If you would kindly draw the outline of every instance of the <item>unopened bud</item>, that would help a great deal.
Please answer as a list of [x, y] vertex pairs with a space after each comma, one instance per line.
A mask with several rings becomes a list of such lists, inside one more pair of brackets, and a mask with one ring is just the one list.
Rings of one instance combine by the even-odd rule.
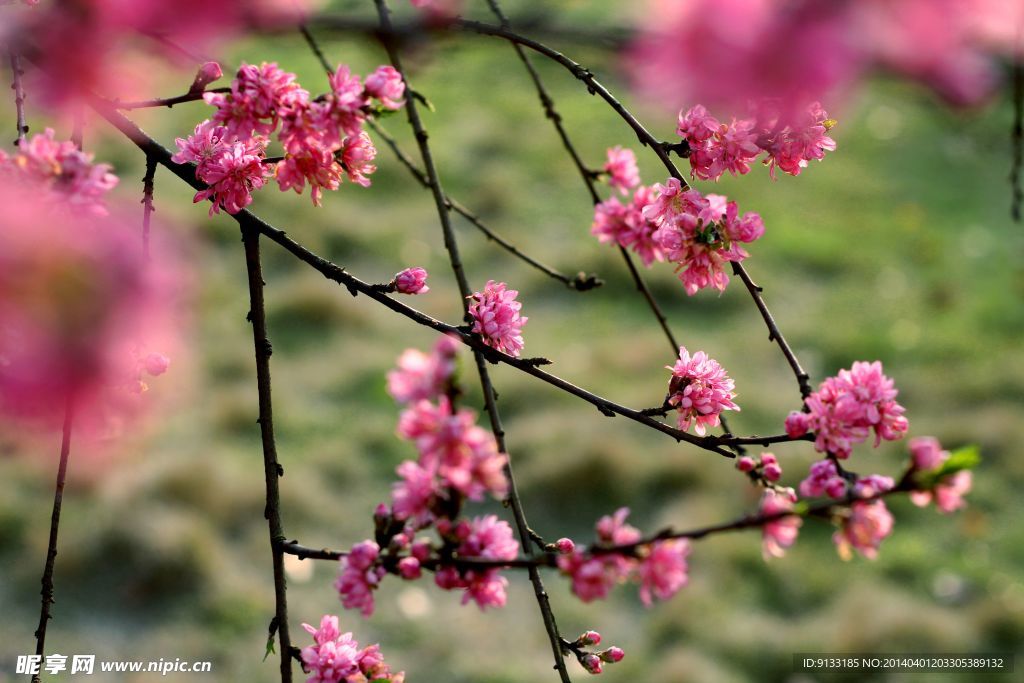
[[221, 78], [223, 74], [221, 67], [217, 62], [211, 61], [205, 63], [200, 67], [190, 88], [191, 93], [203, 92], [207, 85]]
[[597, 655], [591, 654], [587, 654], [579, 660], [584, 669], [589, 673], [594, 674], [600, 674], [602, 671], [602, 661]]
[[577, 639], [577, 643], [582, 647], [598, 645], [601, 641], [601, 635], [597, 632], [592, 630], [588, 630]]
[[571, 539], [567, 538], [562, 538], [555, 542], [555, 546], [560, 553], [565, 554], [569, 554], [573, 552], [575, 548], [575, 544]]
[[597, 654], [602, 661], [609, 663], [616, 663], [622, 660], [624, 656], [624, 652], [620, 647], [613, 646]]

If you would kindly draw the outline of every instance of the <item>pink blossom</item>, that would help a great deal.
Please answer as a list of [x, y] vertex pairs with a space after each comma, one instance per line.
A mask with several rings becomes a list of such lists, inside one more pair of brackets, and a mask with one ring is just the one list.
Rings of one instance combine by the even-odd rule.
[[438, 339], [429, 355], [415, 349], [406, 349], [398, 359], [398, 368], [387, 373], [387, 391], [399, 403], [406, 404], [424, 399], [433, 400], [445, 392], [447, 386], [455, 371], [455, 359], [460, 343], [445, 334]]
[[316, 644], [302, 649], [301, 656], [304, 668], [310, 675], [306, 683], [364, 683], [368, 680], [387, 680], [393, 683], [399, 683], [404, 677], [404, 672], [392, 676], [390, 669], [383, 661], [379, 645], [375, 644], [359, 650], [359, 643], [354, 640], [351, 632], [340, 634], [338, 626], [338, 617], [325, 614], [318, 629], [308, 624], [302, 624], [303, 628], [312, 635]]
[[762, 473], [767, 481], [776, 482], [782, 477], [782, 470], [775, 455], [771, 453], [762, 453], [761, 458]]
[[846, 561], [852, 557], [852, 550], [856, 550], [869, 559], [875, 559], [881, 542], [892, 533], [894, 519], [882, 500], [856, 501], [851, 505], [848, 517], [844, 519], [840, 528], [833, 536], [839, 556]]
[[807, 167], [810, 160], [822, 160], [826, 151], [835, 151], [836, 143], [827, 133], [834, 123], [819, 103], [813, 102], [805, 112], [794, 118], [793, 124], [777, 132], [764, 132], [758, 142], [768, 153], [768, 163], [771, 175], [775, 178], [775, 169], [778, 168], [791, 175], [799, 175], [802, 169]]
[[697, 148], [703, 143], [709, 140], [719, 129], [720, 125], [717, 119], [710, 115], [704, 106], [699, 104], [692, 107], [684, 114], [680, 111], [677, 134], [688, 141], [692, 150]]
[[866, 440], [872, 430], [875, 434], [875, 447], [882, 439], [893, 440], [901, 438], [906, 433], [908, 426], [903, 407], [894, 400], [898, 393], [892, 380], [883, 374], [881, 362], [855, 362], [850, 370], [841, 370], [837, 376], [828, 378], [806, 399], [807, 417], [798, 423], [793, 416], [787, 420], [787, 432], [792, 419], [794, 433], [804, 425], [816, 435], [815, 446], [818, 451], [831, 453], [840, 458], [848, 458], [853, 444]]
[[351, 135], [344, 140], [341, 152], [341, 163], [350, 181], [369, 188], [371, 182], [368, 176], [376, 171], [377, 167], [372, 162], [376, 156], [377, 151], [369, 137], [364, 131], [356, 135]]
[[489, 280], [482, 292], [476, 292], [469, 297], [472, 302], [467, 308], [474, 321], [472, 332], [481, 335], [485, 344], [511, 356], [518, 357], [524, 345], [521, 330], [529, 318], [520, 316], [521, 302], [515, 301], [519, 291], [508, 289], [506, 283]]
[[656, 542], [649, 547], [637, 566], [637, 573], [640, 583], [640, 599], [648, 607], [652, 604], [652, 596], [662, 600], [668, 600], [688, 582], [686, 558], [691, 550], [687, 539], [670, 539]]
[[[105, 436], [109, 448], [112, 436], [146, 405], [137, 398], [146, 389], [141, 376], [148, 368], [154, 376], [167, 368], [164, 362], [177, 351], [181, 326], [180, 305], [187, 278], [179, 271], [174, 243], [159, 241], [162, 259], [149, 265], [142, 258], [135, 207], [129, 213], [112, 204], [106, 215], [50, 207], [54, 198], [45, 187], [30, 185], [0, 185], [0, 204], [6, 207], [0, 217], [0, 412], [16, 418], [49, 423], [62, 412], [69, 397], [75, 400], [75, 438]], [[160, 231], [153, 238], [162, 240], [174, 230]]]
[[209, 61], [202, 64], [198, 70], [192, 83], [189, 89], [189, 93], [196, 93], [203, 92], [208, 85], [222, 77], [223, 73], [220, 65], [215, 61]]
[[[910, 498], [915, 505], [923, 507], [934, 500], [940, 512], [949, 513], [961, 508], [966, 504], [962, 498], [972, 489], [973, 477], [971, 470], [960, 470], [954, 473], [945, 475], [935, 482], [930, 490], [915, 490], [910, 493]], [[944, 449], [934, 437], [919, 437], [911, 440], [910, 447], [915, 469], [926, 472], [938, 469], [952, 455]]]
[[632, 150], [616, 146], [607, 150], [607, 161], [603, 168], [608, 177], [609, 184], [614, 188], [618, 189], [622, 194], [626, 194], [640, 183], [639, 171], [637, 167], [635, 154]]
[[[473, 518], [469, 523], [461, 522], [455, 533], [462, 541], [457, 550], [458, 558], [478, 558], [497, 561], [516, 559], [519, 547], [509, 524], [493, 515]], [[462, 600], [463, 605], [473, 600], [482, 609], [505, 606], [507, 598], [506, 593], [507, 579], [501, 575], [498, 568], [471, 569], [460, 572], [448, 567], [446, 572], [439, 571], [436, 576], [437, 585], [447, 589], [459, 588], [465, 590]]]
[[[617, 553], [606, 553], [592, 554], [575, 549], [568, 554], [561, 555], [556, 559], [560, 570], [572, 578], [572, 592], [583, 601], [588, 602], [606, 597], [611, 588], [627, 579], [637, 564], [637, 560]], [[619, 509], [612, 515], [606, 515], [599, 519], [596, 525], [596, 529], [599, 545], [611, 546], [635, 543], [642, 538], [639, 530], [625, 522], [630, 510], [624, 507]]]
[[[786, 515], [765, 523], [762, 527], [762, 547], [763, 555], [766, 560], [772, 557], [779, 558], [783, 557], [786, 549], [794, 544], [803, 521], [801, 517], [794, 515]], [[765, 491], [761, 499], [759, 512], [764, 518], [792, 511], [796, 498], [791, 489], [784, 493], [769, 489]]]
[[847, 483], [845, 479], [838, 474], [835, 462], [829, 459], [825, 459], [811, 464], [810, 475], [800, 483], [799, 488], [801, 496], [812, 497], [827, 495], [832, 498], [842, 498], [846, 493]]
[[667, 402], [678, 410], [678, 424], [680, 429], [687, 431], [692, 424], [697, 434], [703, 436], [708, 426], [717, 426], [720, 421], [720, 414], [725, 410], [741, 410], [732, 400], [735, 396], [734, 383], [719, 364], [700, 350], [691, 357], [685, 347], [680, 347], [680, 356], [674, 366], [665, 366], [673, 372], [669, 387], [670, 396]]
[[397, 293], [413, 295], [426, 293], [430, 290], [426, 283], [428, 273], [424, 268], [418, 267], [414, 267], [405, 269], [395, 275], [394, 280]]
[[374, 609], [373, 591], [387, 571], [376, 563], [381, 548], [374, 542], [367, 540], [354, 545], [348, 555], [342, 557], [340, 561], [341, 571], [335, 585], [345, 609], [359, 609], [363, 616], [370, 616]]
[[366, 115], [365, 110], [369, 103], [368, 97], [359, 77], [351, 72], [347, 65], [339, 65], [335, 72], [329, 75], [329, 79], [331, 87], [331, 96], [329, 102], [328, 116], [341, 131], [347, 136], [359, 136], [362, 131], [362, 125]]
[[224, 151], [228, 145], [228, 133], [225, 127], [211, 120], [206, 120], [196, 126], [192, 135], [187, 138], [176, 138], [175, 142], [178, 147], [179, 151], [171, 157], [173, 162], [180, 163], [195, 163], [197, 167], [196, 173], [199, 178], [208, 170], [210, 166]]
[[393, 504], [392, 509], [395, 519], [408, 522], [415, 528], [423, 528], [434, 520], [433, 507], [441, 486], [434, 473], [413, 461], [405, 461], [397, 467], [397, 473], [403, 481], [395, 483], [393, 489]]
[[653, 237], [656, 225], [643, 216], [643, 208], [653, 201], [653, 189], [645, 186], [638, 187], [630, 204], [623, 206], [616, 197], [595, 205], [595, 214], [591, 232], [603, 243], [616, 243], [624, 248], [631, 249], [639, 255], [645, 266], [649, 266], [655, 261], [664, 260], [664, 255], [660, 247]]
[[170, 364], [170, 359], [166, 356], [159, 353], [153, 352], [146, 355], [144, 362], [145, 371], [152, 376], [159, 376], [166, 372]]
[[736, 460], [736, 468], [740, 471], [745, 473], [753, 471], [757, 467], [755, 460], [749, 456], [742, 456]]
[[854, 485], [854, 494], [863, 498], [871, 498], [893, 489], [895, 485], [894, 480], [890, 477], [876, 474], [873, 474], [857, 479]]
[[442, 396], [436, 406], [425, 399], [412, 404], [402, 413], [397, 431], [401, 437], [415, 442], [420, 454], [420, 465], [423, 469], [436, 474], [446, 486], [452, 487], [472, 500], [481, 500], [487, 492], [498, 498], [505, 496], [507, 485], [503, 469], [508, 457], [499, 452], [492, 433], [476, 425], [476, 413], [469, 409], [461, 409], [453, 415], [448, 398]]
[[392, 66], [384, 65], [379, 67], [365, 79], [365, 93], [371, 97], [379, 100], [385, 109], [398, 110], [404, 103], [405, 84], [400, 73]]
[[785, 421], [785, 430], [788, 436], [795, 439], [803, 436], [810, 430], [810, 416], [806, 413], [798, 411], [792, 411], [787, 417]]
[[295, 81], [295, 74], [283, 71], [276, 63], [263, 62], [259, 66], [242, 63], [228, 93], [205, 93], [204, 98], [207, 103], [219, 109], [212, 119], [225, 126], [230, 135], [242, 141], [256, 134], [267, 135], [275, 130], [279, 122], [279, 110], [285, 97], [301, 89]]
[[54, 130], [47, 128], [44, 132], [19, 142], [17, 153], [9, 157], [0, 151], [0, 179], [23, 184], [46, 192], [49, 196], [48, 204], [55, 207], [79, 208], [96, 215], [103, 215], [107, 212], [103, 197], [118, 183], [118, 178], [112, 174], [110, 165], [93, 163], [93, 155], [81, 151], [71, 141], [56, 141]]
[[208, 189], [197, 192], [193, 200], [197, 202], [207, 199], [213, 199], [209, 214], [219, 213], [221, 207], [231, 214], [237, 213], [250, 204], [252, 200], [251, 192], [265, 185], [268, 172], [263, 163], [266, 141], [258, 138], [251, 138], [243, 142], [236, 142], [226, 145], [206, 164], [201, 173], [197, 170], [197, 176], [209, 185]]
[[328, 150], [309, 147], [302, 152], [289, 154], [275, 166], [274, 175], [282, 192], [293, 188], [297, 194], [301, 194], [308, 182], [311, 189], [311, 198], [314, 206], [321, 206], [322, 189], [335, 190], [341, 185], [343, 169], [337, 162], [333, 154]]

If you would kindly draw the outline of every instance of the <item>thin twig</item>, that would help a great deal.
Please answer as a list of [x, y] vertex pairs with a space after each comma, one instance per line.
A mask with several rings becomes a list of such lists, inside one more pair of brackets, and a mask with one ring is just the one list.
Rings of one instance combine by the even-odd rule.
[[250, 301], [249, 320], [252, 324], [257, 375], [259, 418], [265, 469], [266, 504], [264, 515], [268, 522], [275, 589], [275, 616], [280, 649], [280, 669], [282, 683], [290, 683], [292, 679], [292, 655], [287, 613], [286, 582], [283, 563], [283, 553], [279, 545], [285, 541], [280, 512], [279, 477], [283, 476], [283, 469], [278, 461], [274, 434], [269, 360], [272, 350], [267, 334], [259, 238], [260, 232], [242, 225], [242, 238], [245, 251]]
[[[1022, 202], [1024, 202], [1024, 189], [1022, 189], [1022, 164], [1024, 164], [1024, 53], [1018, 55], [1013, 65], [1013, 93], [1014, 121], [1012, 131], [1012, 163], [1010, 177], [1012, 198], [1011, 203], [1011, 214], [1014, 221], [1020, 222], [1022, 215]], [[1024, 30], [1018, 26], [1019, 31]], [[1019, 44], [1018, 48], [1024, 50]]]
[[189, 92], [181, 95], [168, 98], [160, 98], [148, 100], [123, 102], [116, 100], [112, 101], [116, 107], [121, 110], [130, 110], [146, 108], [171, 107], [178, 104], [203, 100], [206, 93], [226, 93], [232, 90], [228, 87], [209, 89], [197, 92]]
[[12, 74], [12, 83], [11, 87], [14, 92], [14, 97], [16, 110], [17, 142], [25, 140], [29, 129], [25, 117], [25, 94], [22, 80], [23, 72], [21, 65], [21, 58], [13, 49], [9, 53], [9, 58]]
[[[51, 606], [55, 601], [53, 576], [57, 551], [57, 543], [64, 488], [70, 449], [70, 442], [74, 411], [74, 402], [70, 388], [65, 405], [59, 460], [51, 518], [47, 555], [41, 580], [41, 604], [39, 624], [35, 632], [36, 644], [36, 654], [41, 657], [45, 655], [45, 641], [48, 622], [52, 617]], [[32, 678], [33, 683], [39, 683], [41, 677], [36, 673]]]
[[[409, 97], [405, 105], [409, 124], [413, 131], [420, 150], [423, 165], [434, 199], [452, 269], [459, 287], [465, 318], [469, 320], [469, 298], [472, 293], [460, 257], [457, 240], [451, 226], [449, 205], [443, 190], [428, 141], [428, 135], [420, 118], [415, 98]], [[495, 394], [484, 355], [479, 349], [473, 350], [486, 408], [499, 451], [506, 454], [505, 473], [508, 484], [507, 504], [511, 507], [523, 550], [528, 558], [534, 554], [529, 528], [518, 492]], [[537, 568], [531, 565], [528, 573], [551, 645], [555, 668], [564, 683], [571, 683], [562, 652], [560, 635], [548, 596]], [[407, 88], [411, 90], [397, 47], [385, 37], [380, 40], [394, 68], [400, 73]], [[385, 0], [374, 0], [383, 31], [391, 30], [390, 11]]]

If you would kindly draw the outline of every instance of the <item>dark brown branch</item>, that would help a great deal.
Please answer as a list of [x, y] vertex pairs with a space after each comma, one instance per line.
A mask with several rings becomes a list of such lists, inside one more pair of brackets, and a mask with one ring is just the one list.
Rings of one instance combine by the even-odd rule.
[[283, 476], [283, 470], [278, 461], [274, 434], [269, 360], [272, 350], [267, 334], [260, 249], [260, 231], [242, 224], [242, 238], [245, 252], [250, 300], [249, 320], [252, 324], [256, 364], [260, 427], [265, 471], [266, 504], [264, 515], [268, 522], [275, 589], [275, 615], [280, 651], [280, 670], [282, 683], [290, 683], [292, 679], [291, 648], [287, 609], [286, 586], [281, 545], [285, 541], [280, 512], [279, 477]]
[[155, 210], [153, 202], [155, 175], [158, 164], [156, 159], [150, 155], [146, 155], [146, 167], [145, 174], [142, 180], [143, 184], [144, 194], [142, 202], [144, 207], [142, 230], [142, 235], [143, 253], [146, 260], [150, 260], [150, 240], [151, 218], [152, 214]]
[[[449, 203], [444, 193], [428, 141], [428, 135], [419, 115], [415, 97], [408, 97], [405, 105], [409, 124], [413, 131], [421, 154], [423, 166], [435, 203], [452, 269], [459, 287], [465, 318], [469, 320], [469, 299], [472, 293], [460, 257], [457, 240], [451, 227]], [[507, 503], [511, 508], [524, 553], [530, 558], [534, 552], [528, 525], [518, 492], [495, 394], [483, 352], [474, 348], [474, 355], [486, 407], [499, 451], [506, 454], [505, 471], [508, 487]], [[562, 639], [542, 580], [536, 566], [529, 566], [528, 573], [549, 639], [556, 669], [563, 683], [572, 683], [565, 665], [561, 644]], [[380, 40], [393, 66], [402, 76], [408, 90], [412, 89], [404, 70], [398, 48], [385, 37]], [[386, 0], [375, 0], [381, 27], [385, 32], [391, 29], [390, 14]]]
[[17, 141], [19, 142], [25, 139], [29, 129], [26, 123], [24, 103], [25, 103], [25, 94], [22, 81], [23, 71], [21, 65], [21, 58], [13, 49], [9, 53], [9, 58], [12, 74], [12, 83], [11, 87], [14, 92], [14, 98], [16, 111]]
[[[36, 644], [36, 655], [45, 656], [45, 641], [48, 622], [52, 617], [51, 606], [55, 601], [53, 576], [57, 551], [58, 534], [67, 467], [70, 450], [70, 442], [74, 410], [74, 402], [70, 393], [66, 400], [59, 459], [51, 518], [47, 555], [41, 580], [41, 604], [39, 624], [35, 632]], [[32, 679], [33, 683], [39, 683], [41, 677], [36, 673]]]

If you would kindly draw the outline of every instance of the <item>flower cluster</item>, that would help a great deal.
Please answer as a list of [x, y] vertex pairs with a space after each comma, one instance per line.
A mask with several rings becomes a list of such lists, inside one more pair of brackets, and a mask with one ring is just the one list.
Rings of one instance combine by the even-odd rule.
[[[218, 109], [211, 119], [198, 125], [190, 138], [176, 140], [179, 150], [172, 159], [178, 163], [195, 162], [197, 177], [211, 187], [196, 194], [195, 200], [212, 199], [211, 215], [223, 208], [229, 213], [236, 213], [252, 202], [252, 191], [261, 187], [273, 176], [282, 191], [293, 189], [300, 194], [308, 182], [313, 203], [319, 207], [323, 189], [337, 190], [344, 177], [356, 184], [369, 187], [376, 150], [362, 127], [367, 117], [380, 110], [393, 110], [402, 106], [405, 87], [400, 74], [391, 66], [381, 66], [366, 78], [365, 84], [343, 64], [330, 76], [331, 92], [314, 98], [298, 84], [294, 74], [280, 69], [276, 62], [256, 65], [242, 63], [228, 93], [206, 92], [204, 100]], [[276, 134], [285, 156], [273, 168], [265, 155], [270, 136]]]
[[[940, 512], [950, 513], [964, 506], [963, 496], [970, 491], [973, 481], [972, 472], [968, 469], [960, 469], [939, 477], [929, 488], [916, 490], [910, 493], [910, 499], [916, 505], [923, 507], [934, 501]], [[920, 473], [936, 473], [951, 459], [951, 454], [942, 448], [938, 441], [933, 437], [918, 437], [910, 441], [909, 445], [914, 469]]]
[[407, 404], [425, 400], [434, 400], [447, 392], [456, 368], [456, 354], [460, 343], [446, 335], [442, 335], [435, 344], [431, 352], [427, 354], [414, 348], [407, 349], [399, 356], [397, 369], [387, 372], [387, 391], [399, 404]]
[[626, 523], [629, 508], [620, 508], [614, 515], [601, 517], [596, 526], [598, 542], [588, 550], [579, 550], [571, 542], [562, 544], [563, 553], [557, 559], [560, 570], [572, 579], [572, 592], [584, 602], [605, 598], [613, 587], [627, 580], [634, 580], [640, 584], [640, 598], [645, 605], [650, 605], [654, 597], [663, 600], [669, 599], [688, 582], [687, 558], [690, 548], [687, 539], [668, 539], [637, 546], [628, 553], [618, 550], [616, 546], [632, 546], [642, 539], [640, 531]]
[[759, 105], [755, 116], [722, 124], [701, 105], [696, 105], [684, 113], [680, 112], [677, 133], [688, 143], [691, 175], [704, 180], [717, 180], [727, 171], [735, 176], [748, 173], [754, 160], [763, 152], [767, 155], [764, 161], [774, 179], [776, 168], [795, 176], [807, 167], [809, 161], [822, 159], [826, 151], [835, 151], [836, 143], [827, 133], [835, 124], [818, 102], [814, 102], [800, 115], [781, 121], [779, 113], [769, 101]]
[[664, 253], [666, 260], [675, 263], [679, 278], [688, 294], [692, 295], [701, 289], [713, 287], [723, 292], [730, 279], [725, 271], [725, 263], [740, 262], [749, 255], [739, 244], [758, 240], [764, 234], [764, 224], [759, 214], [750, 211], [740, 216], [737, 204], [720, 195], [703, 195], [692, 189], [684, 190], [681, 182], [675, 178], [669, 178], [664, 185], [654, 185], [655, 197], [643, 210], [644, 217], [658, 227], [651, 237]]
[[18, 142], [18, 152], [9, 156], [0, 149], [0, 177], [7, 183], [26, 184], [30, 187], [42, 190], [53, 201], [47, 202], [57, 207], [65, 206], [72, 210], [82, 210], [97, 215], [105, 215], [107, 211], [103, 198], [118, 182], [118, 178], [112, 174], [110, 164], [93, 163], [93, 155], [81, 151], [72, 141], [56, 141], [54, 130], [47, 128], [44, 132]]
[[514, 357], [518, 357], [524, 345], [521, 330], [529, 318], [520, 316], [521, 303], [515, 300], [519, 291], [508, 289], [506, 283], [489, 280], [482, 292], [475, 292], [470, 296], [471, 302], [467, 310], [473, 319], [472, 332], [480, 335], [487, 345]]
[[852, 550], [856, 550], [869, 559], [876, 559], [880, 543], [893, 532], [894, 520], [883, 500], [854, 501], [841, 520], [840, 527], [832, 537], [841, 559], [847, 560], [852, 557]]
[[323, 615], [319, 628], [303, 623], [303, 628], [314, 638], [315, 644], [301, 649], [300, 655], [303, 667], [308, 674], [307, 683], [403, 683], [405, 676], [404, 672], [392, 673], [382, 657], [377, 644], [360, 649], [351, 632], [340, 634], [338, 617], [333, 615]]
[[708, 357], [704, 351], [698, 351], [691, 357], [685, 347], [680, 347], [680, 355], [674, 366], [665, 366], [672, 371], [667, 402], [678, 411], [678, 425], [680, 429], [687, 430], [693, 425], [697, 434], [704, 436], [707, 427], [717, 426], [720, 422], [720, 415], [725, 410], [741, 410], [732, 400], [735, 396], [734, 383], [717, 361]]
[[884, 376], [881, 363], [855, 362], [849, 370], [841, 370], [837, 376], [828, 378], [805, 401], [806, 412], [793, 412], [786, 419], [786, 432], [792, 437], [799, 437], [809, 432], [815, 432], [815, 448], [820, 452], [833, 454], [839, 458], [848, 458], [853, 444], [864, 441], [873, 430], [875, 437], [875, 447], [883, 440], [898, 440], [904, 436], [908, 428], [908, 421], [902, 414], [906, 411], [895, 399], [898, 393], [891, 378]]
[[[492, 514], [452, 525], [447, 519], [437, 525], [439, 532], [455, 549], [456, 557], [460, 559], [511, 560], [517, 557], [519, 548], [509, 524]], [[446, 590], [460, 589], [465, 591], [462, 600], [463, 605], [473, 600], [482, 610], [489, 606], [502, 607], [506, 602], [507, 579], [500, 575], [499, 569], [491, 567], [480, 569], [472, 568], [460, 569], [451, 565], [437, 569], [434, 583]]]
[[582, 634], [574, 641], [568, 645], [569, 650], [576, 656], [578, 662], [588, 673], [596, 675], [602, 673], [604, 664], [618, 663], [624, 658], [625, 654], [621, 648], [614, 646], [598, 651], [592, 651], [587, 648], [599, 645], [602, 639], [600, 634], [591, 630]]

